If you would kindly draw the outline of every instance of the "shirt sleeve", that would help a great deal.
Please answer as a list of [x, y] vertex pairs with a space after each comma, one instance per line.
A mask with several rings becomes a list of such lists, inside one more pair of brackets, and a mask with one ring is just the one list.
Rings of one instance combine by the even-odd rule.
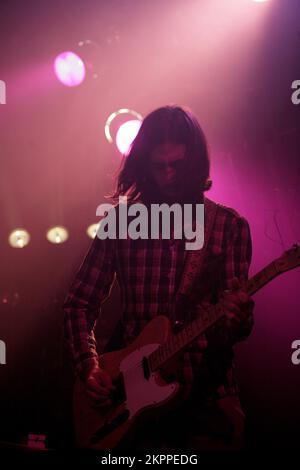
[[100, 239], [96, 236], [92, 243], [88, 252], [75, 277], [63, 304], [64, 316], [64, 336], [67, 347], [72, 358], [78, 375], [83, 378], [86, 372], [94, 365], [98, 364], [98, 355], [96, 349], [96, 342], [94, 334], [94, 328], [100, 312], [100, 306], [109, 295], [115, 276], [115, 240], [108, 238], [104, 240]]
[[[221, 287], [221, 291], [232, 288], [233, 279], [237, 278], [241, 283], [245, 283], [248, 279], [249, 269], [252, 257], [252, 243], [250, 229], [248, 222], [244, 217], [237, 216], [233, 218], [230, 232], [227, 236], [225, 256]], [[236, 342], [244, 340], [248, 337], [253, 327], [254, 321], [251, 313], [247, 320], [233, 326], [228, 327], [228, 323], [223, 319], [218, 322], [208, 333], [208, 342], [226, 346], [226, 345], [233, 346]]]

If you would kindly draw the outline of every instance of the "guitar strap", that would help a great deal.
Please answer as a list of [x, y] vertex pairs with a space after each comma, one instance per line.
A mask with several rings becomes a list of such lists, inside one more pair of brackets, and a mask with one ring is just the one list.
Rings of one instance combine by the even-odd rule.
[[173, 312], [172, 317], [174, 328], [181, 328], [186, 322], [190, 320], [188, 313], [190, 305], [190, 295], [197, 277], [201, 272], [203, 264], [216, 216], [218, 208], [218, 204], [204, 196], [203, 198], [204, 204], [204, 244], [202, 248], [198, 250], [191, 250], [187, 253], [183, 271], [179, 287], [175, 296]]

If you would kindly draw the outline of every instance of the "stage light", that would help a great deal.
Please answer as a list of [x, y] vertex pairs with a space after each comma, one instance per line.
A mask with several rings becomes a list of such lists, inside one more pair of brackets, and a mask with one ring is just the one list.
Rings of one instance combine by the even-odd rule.
[[99, 223], [97, 223], [90, 225], [87, 229], [87, 235], [91, 238], [95, 238], [97, 233], [97, 231], [99, 227]]
[[9, 238], [9, 243], [12, 247], [17, 248], [23, 248], [28, 244], [30, 240], [30, 236], [28, 232], [26, 230], [22, 229], [17, 229], [10, 233]]
[[113, 139], [111, 135], [110, 128], [113, 121], [120, 115], [128, 114], [134, 117], [138, 120], [142, 121], [143, 118], [142, 115], [135, 111], [130, 109], [124, 108], [122, 108], [115, 112], [111, 113], [106, 122], [104, 130], [105, 134], [106, 137], [109, 143], [113, 143]]
[[121, 125], [118, 130], [116, 136], [116, 143], [117, 147], [121, 154], [127, 154], [130, 149], [130, 147], [138, 132], [141, 126], [141, 121], [139, 120], [130, 120]]
[[76, 54], [70, 51], [67, 51], [62, 53], [57, 56], [54, 63], [54, 67], [55, 73], [59, 81], [65, 85], [71, 87], [80, 85], [83, 81], [85, 77], [85, 66], [81, 58]]
[[269, 0], [253, 0], [254, 2], [261, 3], [266, 2]]
[[64, 227], [60, 226], [55, 226], [48, 230], [46, 235], [49, 242], [56, 244], [60, 244], [65, 242], [68, 238], [69, 237], [68, 232]]

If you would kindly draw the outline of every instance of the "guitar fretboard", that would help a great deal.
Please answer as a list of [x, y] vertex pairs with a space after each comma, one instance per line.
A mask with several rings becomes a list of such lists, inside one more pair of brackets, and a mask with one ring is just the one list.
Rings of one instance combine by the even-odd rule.
[[[199, 308], [200, 312], [197, 318], [190, 323], [178, 333], [174, 334], [162, 345], [152, 353], [149, 355], [148, 360], [149, 366], [151, 371], [155, 371], [159, 369], [163, 366], [177, 354], [181, 352], [190, 344], [225, 315], [225, 312], [221, 301], [215, 305], [212, 305], [206, 310]], [[245, 291], [251, 296], [283, 271], [280, 268], [281, 259], [272, 262], [247, 281], [245, 285]]]

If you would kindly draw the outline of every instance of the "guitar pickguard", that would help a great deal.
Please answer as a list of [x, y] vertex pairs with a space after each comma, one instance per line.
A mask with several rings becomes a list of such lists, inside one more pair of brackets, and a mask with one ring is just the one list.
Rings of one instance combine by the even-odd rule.
[[148, 344], [134, 351], [121, 361], [120, 366], [121, 373], [122, 371], [126, 395], [126, 407], [129, 412], [129, 419], [133, 418], [138, 412], [147, 407], [160, 404], [169, 398], [178, 390], [178, 386], [177, 382], [167, 383], [158, 383], [159, 375], [158, 373], [150, 373], [149, 378], [145, 377], [142, 360], [159, 347], [159, 344]]

